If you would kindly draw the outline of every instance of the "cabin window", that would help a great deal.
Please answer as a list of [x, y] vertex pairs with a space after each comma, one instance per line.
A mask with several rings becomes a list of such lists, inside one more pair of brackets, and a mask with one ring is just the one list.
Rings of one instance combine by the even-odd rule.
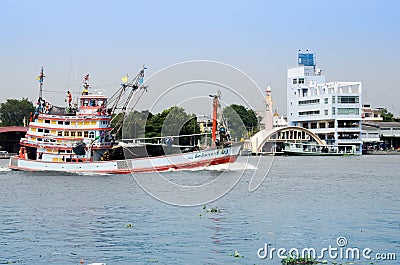
[[47, 134], [51, 132], [47, 129], [46, 130], [45, 128], [44, 133], [48, 133]]
[[70, 125], [70, 121], [65, 121], [64, 124], [66, 125]]
[[71, 132], [71, 137], [75, 137], [76, 136], [76, 132]]
[[63, 121], [58, 121], [57, 124], [59, 125], [63, 125]]
[[77, 136], [80, 137], [82, 137], [82, 132], [77, 132]]
[[89, 134], [89, 138], [95, 138], [95, 134], [94, 131], [90, 131]]
[[88, 138], [88, 131], [84, 131], [84, 137], [87, 138]]
[[39, 127], [38, 132], [42, 133], [44, 131], [42, 130], [44, 129], [40, 128]]
[[68, 137], [69, 136], [69, 132], [67, 131], [65, 131], [64, 134], [64, 136]]
[[50, 124], [50, 120], [45, 120], [45, 123]]
[[89, 105], [89, 101], [88, 100], [84, 100], [83, 102], [83, 106], [88, 106]]
[[108, 121], [102, 121], [103, 126], [104, 125], [108, 125]]
[[98, 123], [95, 121], [91, 121], [91, 125], [96, 125]]
[[91, 101], [90, 99], [90, 106], [94, 106], [92, 107], [96, 106], [96, 100], [92, 99]]
[[57, 134], [57, 136], [62, 136], [62, 131], [58, 131]]

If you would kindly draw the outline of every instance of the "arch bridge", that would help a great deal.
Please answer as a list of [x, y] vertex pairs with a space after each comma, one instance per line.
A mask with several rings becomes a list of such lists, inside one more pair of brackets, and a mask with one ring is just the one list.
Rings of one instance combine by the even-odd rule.
[[[321, 140], [318, 136], [309, 130], [301, 127], [295, 126], [289, 126], [287, 127], [277, 127], [272, 130], [262, 130], [257, 133], [252, 137], [250, 138], [251, 146], [252, 153], [256, 153], [256, 154], [268, 152], [276, 152], [275, 147], [276, 143], [295, 142], [299, 143], [306, 142], [315, 142], [320, 145], [325, 145], [325, 142]], [[271, 146], [265, 146], [271, 143]]]

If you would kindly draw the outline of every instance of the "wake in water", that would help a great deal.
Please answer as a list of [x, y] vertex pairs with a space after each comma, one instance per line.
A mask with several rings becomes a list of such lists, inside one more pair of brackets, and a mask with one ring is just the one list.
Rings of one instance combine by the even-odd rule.
[[7, 172], [12, 170], [6, 166], [1, 166], [0, 168], [0, 172]]

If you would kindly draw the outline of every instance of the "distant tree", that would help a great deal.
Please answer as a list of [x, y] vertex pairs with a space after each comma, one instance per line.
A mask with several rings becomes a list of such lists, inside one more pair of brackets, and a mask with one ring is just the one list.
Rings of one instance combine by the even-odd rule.
[[30, 114], [34, 112], [34, 108], [33, 103], [26, 98], [22, 98], [21, 100], [13, 99], [7, 99], [5, 103], [0, 103], [0, 126], [23, 126], [23, 122], [24, 116], [28, 124], [29, 122]]
[[255, 112], [251, 109], [246, 108], [241, 105], [233, 104], [224, 108], [223, 113], [227, 121], [228, 127], [230, 131], [231, 137], [236, 138], [248, 137], [251, 136], [258, 131], [258, 120]]
[[[196, 115], [186, 113], [184, 109], [180, 107], [174, 106], [170, 108], [150, 117], [147, 121], [145, 129], [145, 136], [151, 138], [151, 137], [170, 136], [196, 134], [200, 132], [199, 126], [197, 123], [197, 119]], [[179, 137], [179, 144], [184, 145], [194, 145], [196, 137], [187, 136], [189, 137]]]
[[144, 138], [145, 136], [145, 129], [147, 120], [153, 116], [148, 110], [147, 110], [139, 112], [140, 111], [134, 111], [128, 114], [125, 118], [123, 128], [123, 138], [127, 139]]
[[395, 120], [394, 115], [391, 113], [385, 108], [383, 109], [381, 109], [381, 117], [382, 117], [384, 122], [391, 122]]

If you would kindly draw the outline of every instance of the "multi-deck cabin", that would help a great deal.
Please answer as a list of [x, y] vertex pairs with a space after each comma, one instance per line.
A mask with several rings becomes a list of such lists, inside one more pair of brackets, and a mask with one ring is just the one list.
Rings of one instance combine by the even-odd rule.
[[110, 124], [111, 118], [111, 114], [106, 112], [107, 97], [103, 95], [82, 95], [79, 100], [79, 106], [76, 108], [58, 108], [58, 111], [51, 109], [45, 113], [38, 113], [30, 123], [28, 132], [25, 137], [21, 139], [20, 158], [50, 162], [79, 162], [100, 161], [104, 152], [112, 147], [114, 140], [110, 133], [112, 129]]

